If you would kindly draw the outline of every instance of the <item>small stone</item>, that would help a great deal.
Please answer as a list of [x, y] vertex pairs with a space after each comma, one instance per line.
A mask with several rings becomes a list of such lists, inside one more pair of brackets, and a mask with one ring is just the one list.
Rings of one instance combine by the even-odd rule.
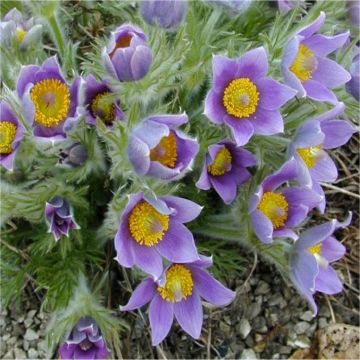
[[44, 313], [41, 312], [37, 314], [37, 318], [41, 320], [43, 320], [45, 317]]
[[310, 324], [307, 322], [303, 321], [296, 324], [294, 329], [297, 334], [303, 334], [307, 332], [310, 327]]
[[318, 324], [319, 328], [322, 328], [326, 327], [328, 323], [326, 318], [324, 317], [320, 317], [318, 321]]
[[304, 349], [305, 348], [309, 348], [311, 346], [311, 342], [309, 338], [308, 338], [304, 335], [300, 335], [295, 341], [294, 343], [296, 346]]
[[42, 351], [46, 353], [47, 353], [48, 349], [46, 340], [42, 340], [44, 341], [39, 341], [37, 345], [37, 349], [38, 351]]
[[10, 338], [10, 334], [8, 332], [6, 335], [5, 333], [2, 337], [2, 341], [4, 342], [8, 342], [6, 341]]
[[281, 354], [277, 353], [273, 355], [272, 358], [273, 359], [280, 359], [280, 355]]
[[312, 311], [308, 311], [310, 310], [306, 311], [300, 316], [300, 319], [308, 322], [312, 321], [314, 318]]
[[27, 355], [26, 354], [23, 350], [16, 347], [14, 350], [16, 360], [17, 359], [27, 359]]
[[31, 348], [30, 350], [29, 348], [28, 354], [28, 358], [31, 359], [37, 359], [38, 357], [38, 353], [35, 349]]
[[29, 342], [26, 340], [24, 340], [23, 343], [23, 349], [27, 351], [29, 348]]
[[284, 298], [283, 298], [281, 294], [274, 294], [269, 298], [268, 303], [269, 306], [279, 306], [280, 308], [284, 308], [287, 304], [287, 303]]
[[33, 322], [33, 319], [32, 318], [28, 318], [24, 320], [24, 322], [25, 328], [29, 328]]
[[10, 337], [7, 341], [7, 344], [10, 345], [14, 345], [16, 343], [17, 339], [17, 338], [13, 336], [14, 337]]
[[246, 339], [246, 338], [249, 334], [251, 330], [251, 326], [249, 322], [246, 318], [243, 318], [240, 322], [238, 329], [239, 334], [242, 339]]
[[0, 326], [1, 328], [6, 326], [6, 320], [4, 316], [0, 316]]
[[30, 341], [35, 340], [39, 338], [39, 335], [33, 330], [29, 328], [26, 331], [24, 338], [26, 340]]
[[261, 333], [267, 333], [268, 329], [266, 325], [266, 321], [264, 317], [258, 317], [254, 319], [253, 325], [253, 329], [258, 332]]
[[257, 359], [257, 357], [255, 353], [252, 349], [244, 349], [241, 354], [240, 359]]
[[12, 335], [17, 337], [23, 334], [24, 332], [22, 325], [18, 324], [15, 324], [13, 327]]
[[261, 304], [260, 304], [256, 302], [254, 303], [252, 303], [246, 310], [246, 314], [248, 319], [251, 320], [258, 316], [260, 314], [261, 310]]
[[292, 352], [292, 348], [289, 346], [281, 346], [279, 350], [280, 353], [286, 355], [290, 354]]
[[4, 355], [3, 359], [14, 359], [14, 352], [12, 348]]
[[37, 311], [38, 310], [31, 310], [27, 313], [27, 317], [28, 319], [32, 319], [35, 315]]
[[24, 320], [24, 316], [22, 316], [24, 315], [20, 316], [17, 320], [18, 323], [22, 323]]
[[231, 328], [226, 322], [222, 321], [220, 322], [220, 326], [219, 326], [221, 331], [224, 333], [229, 333], [231, 330]]
[[261, 280], [260, 280], [255, 290], [255, 295], [263, 295], [267, 294], [270, 290], [270, 288], [269, 284]]

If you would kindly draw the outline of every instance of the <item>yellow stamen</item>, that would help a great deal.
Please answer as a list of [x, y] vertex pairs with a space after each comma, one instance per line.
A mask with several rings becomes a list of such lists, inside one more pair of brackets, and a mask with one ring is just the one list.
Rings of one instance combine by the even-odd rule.
[[176, 164], [177, 156], [177, 143], [176, 138], [173, 132], [170, 132], [168, 136], [162, 137], [158, 145], [150, 151], [150, 161], [157, 161], [166, 166], [170, 168], [174, 168]]
[[296, 150], [298, 154], [302, 159], [310, 170], [312, 168], [316, 165], [316, 163], [319, 157], [319, 153], [321, 150], [321, 145], [317, 145], [319, 146], [315, 146], [306, 148], [300, 148]]
[[24, 38], [27, 33], [26, 31], [25, 31], [21, 28], [17, 27], [15, 32], [16, 34], [17, 39], [19, 43], [20, 44], [21, 44]]
[[282, 194], [278, 193], [269, 192], [265, 192], [263, 195], [261, 200], [258, 206], [258, 208], [265, 216], [269, 218], [273, 225], [274, 229], [282, 227], [285, 223], [288, 217], [288, 204], [285, 198]]
[[31, 99], [35, 107], [35, 122], [45, 127], [51, 128], [57, 126], [67, 118], [70, 105], [70, 92], [66, 84], [57, 79], [45, 79], [35, 84], [30, 93]]
[[160, 294], [163, 299], [169, 302], [178, 302], [182, 300], [186, 300], [192, 294], [193, 284], [192, 275], [190, 270], [183, 265], [177, 264], [173, 264], [166, 272], [166, 284], [162, 287], [158, 286], [157, 290]]
[[319, 244], [317, 244], [313, 246], [312, 246], [307, 249], [309, 253], [312, 253], [310, 254], [315, 255], [320, 254], [322, 245], [320, 242]]
[[293, 63], [290, 68], [290, 71], [294, 73], [301, 82], [306, 81], [312, 78], [312, 74], [316, 69], [317, 65], [317, 61], [312, 51], [302, 44], [300, 44], [297, 54]]
[[223, 147], [216, 155], [214, 160], [212, 164], [208, 166], [208, 171], [211, 175], [215, 176], [219, 176], [225, 174], [230, 169], [232, 161], [232, 157], [230, 151], [225, 147]]
[[137, 243], [150, 247], [156, 244], [161, 240], [168, 229], [169, 223], [169, 216], [160, 213], [152, 206], [148, 202], [142, 201], [137, 204], [132, 210], [129, 216], [129, 220], [128, 221], [130, 233]]
[[112, 124], [115, 118], [115, 106], [112, 94], [111, 92], [106, 92], [98, 94], [92, 101], [91, 104], [91, 110], [93, 114], [95, 117], [97, 116], [103, 120], [106, 124]]
[[236, 117], [241, 118], [247, 118], [253, 114], [256, 111], [259, 100], [259, 94], [256, 86], [250, 79], [246, 78], [240, 78], [232, 81], [224, 90], [223, 103], [226, 109], [227, 113]]
[[16, 127], [12, 122], [6, 121], [1, 121], [0, 124], [0, 154], [9, 154], [13, 151], [12, 146], [12, 144], [15, 138], [16, 134]]

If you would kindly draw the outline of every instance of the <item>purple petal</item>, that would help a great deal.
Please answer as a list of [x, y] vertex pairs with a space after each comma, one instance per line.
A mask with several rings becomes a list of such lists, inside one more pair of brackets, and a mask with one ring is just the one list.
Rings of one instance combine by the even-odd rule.
[[293, 143], [296, 148], [305, 148], [319, 145], [323, 143], [325, 136], [323, 132], [319, 121], [315, 120], [311, 120], [302, 124], [298, 129], [295, 136]]
[[351, 137], [356, 131], [354, 127], [348, 121], [342, 120], [325, 120], [321, 122], [321, 129], [325, 135], [325, 139], [323, 143], [323, 149], [331, 149], [339, 147], [347, 143]]
[[325, 102], [323, 101], [328, 102], [332, 104], [336, 104], [337, 103], [337, 99], [334, 93], [330, 90], [324, 85], [317, 81], [313, 80], [309, 80], [302, 84], [307, 93], [307, 96], [316, 101]]
[[141, 45], [140, 45], [136, 47], [136, 48], [131, 59], [131, 71], [133, 75], [133, 79], [136, 80], [142, 79], [148, 72], [150, 68], [152, 61], [152, 53], [149, 47]]
[[[214, 55], [212, 60], [213, 82], [213, 89], [210, 93], [216, 93], [222, 101], [222, 94], [225, 88], [230, 82], [236, 78], [236, 73], [238, 61], [235, 59], [230, 59], [224, 56], [220, 55]], [[206, 113], [206, 103], [205, 106], [205, 115]]]
[[328, 154], [324, 152], [321, 158], [317, 159], [316, 163], [314, 167], [310, 169], [310, 174], [311, 172], [312, 178], [316, 181], [333, 182], [337, 179], [338, 173], [337, 169], [335, 164]]
[[312, 209], [317, 206], [317, 205], [322, 198], [316, 193], [308, 189], [301, 188], [297, 187], [290, 187], [283, 190], [282, 193], [285, 197], [290, 207], [291, 206], [295, 206], [301, 204], [306, 206], [309, 210]]
[[274, 238], [289, 238], [295, 241], [298, 239], [298, 236], [293, 230], [284, 228], [285, 229], [274, 230], [273, 235]]
[[146, 144], [140, 139], [137, 136], [131, 135], [129, 141], [127, 151], [127, 155], [130, 162], [133, 166], [135, 171], [138, 175], [143, 176], [147, 173], [150, 167], [150, 150], [147, 144]]
[[224, 122], [224, 119], [227, 114], [222, 101], [222, 95], [218, 93], [213, 90], [210, 90], [206, 97], [205, 101], [204, 112], [205, 116], [207, 116], [209, 120], [215, 123], [220, 124]]
[[212, 256], [206, 256], [199, 254], [199, 260], [197, 260], [191, 263], [192, 264], [187, 264], [187, 267], [191, 268], [193, 267], [208, 268], [212, 266], [213, 264], [213, 260]]
[[343, 102], [337, 102], [334, 107], [330, 110], [316, 117], [316, 120], [321, 122], [319, 123], [321, 123], [326, 120], [331, 120], [335, 118], [344, 112], [345, 108], [345, 106]]
[[133, 292], [128, 302], [125, 306], [120, 306], [120, 311], [130, 311], [141, 307], [149, 302], [154, 296], [156, 292], [156, 284], [152, 278], [147, 278], [140, 283]]
[[319, 291], [326, 294], [331, 295], [336, 294], [342, 291], [343, 288], [342, 283], [339, 278], [336, 272], [331, 266], [326, 266], [328, 267], [321, 267], [319, 268], [319, 272], [315, 280], [315, 287], [316, 291]]
[[170, 132], [169, 127], [165, 124], [160, 123], [152, 121], [146, 118], [143, 122], [136, 127], [132, 134], [137, 137], [145, 143], [151, 149], [158, 145], [162, 137], [168, 136]]
[[75, 344], [71, 344], [63, 343], [59, 348], [59, 352], [61, 359], [72, 359], [74, 354], [74, 352], [77, 346]]
[[116, 259], [120, 265], [129, 268], [135, 265], [135, 258], [132, 243], [135, 241], [131, 238], [127, 228], [127, 221], [121, 220], [121, 223], [119, 229], [116, 234], [115, 239], [114, 238], [116, 253], [117, 251]]
[[256, 80], [262, 78], [266, 76], [268, 71], [268, 61], [266, 52], [263, 46], [249, 51], [242, 55], [238, 62], [237, 77], [242, 77], [240, 78], [246, 77], [252, 80]]
[[316, 181], [312, 181], [312, 187], [311, 189], [323, 198], [322, 202], [321, 200], [317, 207], [322, 214], [324, 213], [326, 205], [326, 201], [325, 194], [322, 188], [318, 182]]
[[234, 180], [231, 176], [209, 176], [210, 182], [225, 204], [229, 204], [236, 198], [237, 192], [237, 186]]
[[333, 36], [327, 36], [320, 34], [316, 34], [304, 40], [303, 44], [317, 55], [317, 56], [324, 57], [331, 53], [340, 47], [344, 45], [349, 36], [349, 32], [344, 33]]
[[[156, 250], [156, 246], [150, 247], [143, 245], [139, 245], [134, 240], [132, 244], [135, 260], [135, 264], [142, 270], [146, 273], [152, 276], [155, 280], [159, 278], [163, 271], [163, 265], [161, 257]], [[160, 241], [163, 242], [164, 240]]]
[[191, 221], [198, 217], [203, 207], [202, 207], [194, 202], [186, 199], [175, 196], [163, 196], [162, 199], [167, 203], [168, 207], [174, 210], [172, 213], [171, 218], [181, 223], [186, 223]]
[[278, 110], [266, 110], [262, 108], [258, 108], [255, 114], [251, 119], [251, 123], [254, 129], [254, 133], [260, 135], [273, 135], [278, 133], [282, 133], [284, 130], [284, 123], [281, 114]]
[[321, 256], [325, 258], [328, 262], [332, 262], [340, 259], [345, 255], [346, 249], [344, 245], [343, 245], [332, 236], [327, 237], [322, 243], [321, 248]]
[[254, 128], [251, 122], [247, 119], [237, 119], [233, 117], [227, 116], [226, 115], [225, 120], [225, 121], [230, 128], [237, 145], [242, 146], [248, 143], [254, 132]]
[[74, 354], [74, 359], [78, 360], [91, 360], [95, 359], [96, 352], [95, 348], [90, 348], [90, 349], [86, 351], [82, 350], [78, 345], [75, 349]]
[[188, 122], [188, 117], [186, 113], [185, 112], [181, 114], [169, 114], [153, 115], [148, 117], [147, 120], [167, 125], [169, 127], [174, 128], [184, 124]]
[[134, 77], [131, 70], [131, 61], [134, 51], [134, 49], [130, 47], [126, 48], [121, 48], [117, 49], [111, 59], [111, 63], [112, 63], [117, 75], [118, 79], [121, 81], [130, 81], [134, 80]]
[[[151, 160], [149, 169], [147, 175], [155, 177], [164, 180], [169, 180], [167, 181], [173, 180], [180, 176], [181, 170], [182, 170], [180, 167], [170, 168], [164, 165], [157, 161], [152, 161]], [[181, 166], [182, 168], [182, 163]]]
[[252, 226], [254, 231], [257, 236], [263, 243], [268, 244], [272, 242], [273, 240], [272, 236], [273, 232], [273, 227], [272, 223], [263, 213], [258, 210], [256, 210], [250, 214]]
[[310, 37], [312, 35], [319, 30], [322, 25], [323, 25], [325, 21], [326, 15], [322, 10], [321, 12], [317, 19], [313, 22], [299, 31], [298, 33], [306, 38]]
[[199, 179], [196, 183], [196, 187], [203, 190], [209, 190], [211, 186], [209, 179], [208, 170], [207, 172], [207, 167], [206, 163], [205, 163], [202, 169], [202, 171]]
[[40, 69], [39, 66], [33, 65], [25, 65], [27, 66], [22, 66], [20, 72], [19, 76], [17, 80], [17, 92], [20, 98], [22, 98], [25, 92], [25, 90], [29, 83], [33, 83], [35, 80], [35, 76], [36, 72]]

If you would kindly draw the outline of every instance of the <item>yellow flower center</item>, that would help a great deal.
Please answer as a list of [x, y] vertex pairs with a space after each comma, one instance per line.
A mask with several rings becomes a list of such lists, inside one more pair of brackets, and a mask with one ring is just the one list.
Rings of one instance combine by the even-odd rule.
[[232, 81], [224, 90], [223, 103], [226, 109], [227, 113], [236, 117], [241, 118], [247, 118], [251, 115], [256, 111], [259, 100], [259, 94], [256, 86], [250, 79], [246, 78], [240, 78]]
[[263, 195], [261, 200], [258, 206], [258, 208], [265, 216], [269, 218], [273, 225], [274, 229], [280, 228], [280, 227], [284, 226], [286, 220], [288, 216], [288, 204], [285, 198], [282, 194], [270, 192], [265, 192]]
[[6, 121], [1, 121], [0, 124], [0, 154], [10, 154], [12, 151], [12, 144], [15, 138], [16, 134], [16, 127], [12, 122]]
[[156, 244], [161, 240], [168, 229], [169, 223], [169, 216], [160, 213], [152, 206], [148, 203], [144, 201], [137, 204], [130, 213], [128, 221], [130, 233], [137, 243], [150, 247]]
[[161, 163], [161, 164], [170, 168], [174, 168], [176, 164], [177, 156], [177, 145], [176, 138], [173, 132], [170, 132], [168, 136], [162, 137], [158, 145], [152, 149], [151, 148], [150, 155], [150, 161], [157, 161]]
[[92, 113], [95, 117], [97, 116], [103, 120], [106, 124], [110, 124], [114, 121], [115, 117], [115, 106], [113, 98], [113, 94], [109, 92], [99, 93], [92, 101], [91, 104], [91, 109]]
[[212, 164], [208, 166], [208, 171], [211, 175], [215, 176], [219, 176], [224, 174], [231, 169], [232, 157], [230, 151], [225, 147], [222, 148], [222, 149], [218, 151]]
[[23, 28], [17, 27], [15, 32], [16, 34], [17, 39], [20, 44], [21, 44], [24, 38], [27, 33], [27, 32], [22, 29]]
[[300, 44], [297, 54], [293, 63], [290, 68], [290, 71], [294, 73], [301, 82], [306, 81], [312, 78], [312, 73], [316, 70], [317, 66], [317, 60], [312, 51], [302, 44]]
[[35, 107], [35, 122], [45, 127], [51, 128], [57, 126], [67, 118], [70, 105], [70, 93], [67, 85], [59, 80], [57, 79], [46, 79], [35, 84], [30, 93], [31, 99]]
[[317, 145], [319, 146], [315, 146], [306, 148], [300, 148], [296, 150], [298, 154], [302, 159], [310, 170], [312, 168], [315, 166], [318, 159], [320, 155], [321, 147], [322, 149], [321, 145]]
[[316, 255], [320, 254], [322, 245], [320, 242], [319, 244], [317, 244], [313, 246], [312, 246], [307, 249], [309, 253], [313, 254], [311, 255]]
[[157, 290], [160, 294], [163, 299], [169, 302], [178, 302], [184, 299], [185, 301], [192, 294], [193, 284], [192, 275], [190, 270], [183, 265], [175, 264], [170, 266], [166, 273], [166, 284], [162, 287], [158, 286]]

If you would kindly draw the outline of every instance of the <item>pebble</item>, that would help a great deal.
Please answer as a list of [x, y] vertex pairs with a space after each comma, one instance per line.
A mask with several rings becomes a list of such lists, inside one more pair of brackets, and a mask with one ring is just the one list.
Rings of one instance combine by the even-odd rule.
[[243, 318], [240, 322], [239, 327], [238, 325], [238, 330], [239, 334], [242, 339], [246, 339], [246, 338], [249, 334], [251, 331], [251, 326], [249, 322], [246, 318]]
[[292, 348], [289, 346], [281, 346], [279, 350], [280, 353], [286, 355], [290, 354], [292, 352]]
[[32, 318], [28, 318], [24, 320], [24, 322], [25, 328], [29, 328], [33, 322], [33, 319]]
[[31, 310], [27, 313], [27, 317], [28, 319], [32, 319], [35, 315], [37, 311], [38, 310]]
[[248, 319], [251, 320], [255, 318], [260, 314], [261, 310], [261, 304], [256, 302], [254, 303], [252, 303], [246, 310], [246, 314]]
[[269, 284], [261, 280], [260, 280], [255, 290], [255, 295], [262, 295], [266, 294], [270, 291], [270, 287]]
[[327, 326], [328, 324], [327, 319], [324, 317], [320, 317], [318, 321], [318, 324], [319, 328], [323, 328]]
[[4, 355], [3, 359], [14, 359], [14, 353], [13, 349], [11, 349]]
[[303, 334], [307, 332], [310, 327], [310, 324], [307, 322], [303, 321], [296, 324], [294, 329], [297, 334]]
[[17, 359], [27, 359], [27, 355], [26, 354], [23, 350], [16, 347], [14, 350], [16, 360]]
[[300, 317], [301, 320], [307, 321], [309, 322], [313, 320], [314, 319], [313, 314], [313, 312], [308, 310], [309, 311], [305, 311]]
[[255, 353], [252, 349], [244, 349], [241, 354], [240, 359], [257, 359], [257, 357]]
[[25, 351], [26, 349], [26, 352], [29, 348], [29, 342], [26, 340], [23, 341], [23, 347]]
[[35, 340], [39, 338], [39, 334], [37, 333], [33, 330], [29, 328], [26, 331], [24, 338], [26, 340], [30, 341]]
[[35, 349], [31, 348], [30, 350], [29, 348], [28, 354], [28, 358], [31, 359], [37, 359], [38, 357], [38, 353]]
[[24, 316], [22, 316], [24, 315], [20, 316], [17, 320], [18, 323], [23, 323], [24, 321]]

